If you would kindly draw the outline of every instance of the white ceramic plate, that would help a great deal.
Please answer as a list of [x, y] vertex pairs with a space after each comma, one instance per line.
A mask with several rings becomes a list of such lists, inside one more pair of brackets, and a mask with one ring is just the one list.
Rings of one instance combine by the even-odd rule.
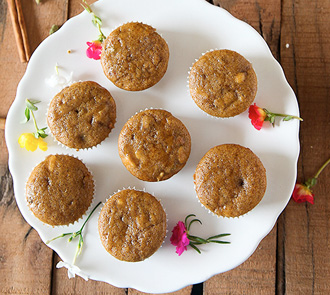
[[[71, 19], [57, 32], [49, 37], [37, 48], [28, 65], [27, 70], [19, 85], [16, 98], [9, 112], [6, 127], [6, 139], [9, 151], [9, 165], [14, 181], [14, 187], [17, 203], [26, 221], [34, 227], [44, 242], [62, 233], [79, 230], [82, 220], [69, 227], [50, 227], [37, 220], [28, 210], [24, 195], [25, 183], [32, 169], [49, 154], [61, 153], [75, 155], [85, 162], [95, 176], [96, 190], [94, 205], [99, 201], [105, 201], [110, 194], [125, 187], [135, 187], [152, 193], [162, 201], [168, 216], [168, 235], [162, 248], [144, 262], [132, 263], [118, 261], [106, 252], [100, 243], [97, 230], [98, 210], [92, 217], [85, 229], [83, 251], [75, 264], [92, 279], [107, 282], [118, 287], [130, 287], [147, 292], [158, 293], [174, 291], [190, 284], [204, 281], [214, 275], [235, 268], [246, 260], [254, 251], [259, 243], [270, 231], [290, 198], [296, 177], [296, 167], [299, 150], [299, 123], [295, 120], [278, 124], [274, 129], [268, 123], [260, 132], [253, 128], [246, 112], [230, 119], [215, 119], [204, 114], [191, 99], [187, 87], [187, 77], [190, 65], [203, 53], [211, 49], [232, 49], [245, 56], [253, 65], [258, 77], [258, 90], [255, 103], [272, 111], [298, 115], [299, 111], [295, 95], [287, 82], [280, 66], [273, 57], [265, 42], [255, 30], [245, 23], [236, 19], [223, 9], [213, 6], [202, 0], [102, 0], [92, 6], [95, 12], [103, 21], [103, 32], [107, 35], [117, 26], [130, 21], [139, 21], [152, 25], [167, 40], [170, 51], [170, 59], [167, 73], [156, 86], [141, 92], [127, 92], [116, 87], [105, 78], [99, 61], [90, 60], [85, 56], [86, 42], [97, 38], [98, 32], [91, 22], [91, 15], [85, 12]], [[24, 116], [25, 97], [41, 100], [36, 116], [40, 127], [46, 126], [47, 105], [59, 89], [51, 88], [44, 81], [52, 75], [58, 62], [60, 74], [67, 75], [73, 71], [73, 80], [93, 80], [110, 90], [116, 102], [118, 119], [115, 128], [107, 139], [99, 146], [91, 150], [78, 152], [62, 147], [48, 137], [49, 150], [45, 152], [38, 150], [33, 153], [19, 147], [17, 140], [21, 133], [34, 131], [32, 122], [25, 124], [20, 123]], [[201, 206], [195, 196], [193, 181], [194, 169], [201, 158], [211, 147], [225, 143], [236, 143], [250, 148], [260, 157], [267, 171], [268, 186], [265, 196], [258, 206], [243, 217], [228, 219], [214, 216]], [[183, 122], [191, 133], [192, 149], [190, 157], [184, 169], [169, 180], [158, 183], [147, 183], [134, 178], [123, 166], [117, 152], [117, 139], [122, 126], [136, 112], [150, 107], [166, 109]], [[176, 223], [190, 213], [195, 213], [204, 225], [194, 224], [190, 233], [204, 237], [226, 232], [231, 233], [229, 245], [208, 244], [201, 247], [202, 255], [190, 249], [179, 257], [170, 243], [171, 231]], [[68, 244], [67, 239], [59, 239], [49, 244], [65, 262], [71, 263], [75, 252], [77, 240]]]

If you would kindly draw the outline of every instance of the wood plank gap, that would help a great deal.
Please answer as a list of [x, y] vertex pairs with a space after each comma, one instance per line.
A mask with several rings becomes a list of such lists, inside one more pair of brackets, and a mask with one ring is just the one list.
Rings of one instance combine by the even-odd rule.
[[286, 285], [285, 263], [285, 212], [283, 212], [277, 223], [276, 242], [277, 247], [276, 248], [276, 266], [275, 287], [275, 294], [278, 295], [285, 295]]
[[199, 284], [194, 284], [191, 291], [191, 295], [203, 295], [203, 288], [204, 284], [202, 283], [197, 283]]
[[52, 253], [52, 264], [51, 273], [50, 277], [51, 277], [50, 281], [49, 294], [51, 295], [53, 294], [53, 290], [54, 286], [56, 280], [54, 278], [56, 266], [56, 255], [54, 250]]

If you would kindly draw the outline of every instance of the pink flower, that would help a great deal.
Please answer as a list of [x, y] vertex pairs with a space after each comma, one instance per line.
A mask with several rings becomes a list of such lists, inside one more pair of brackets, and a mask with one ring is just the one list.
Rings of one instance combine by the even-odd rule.
[[176, 246], [176, 253], [180, 256], [183, 252], [187, 250], [187, 246], [188, 246], [190, 242], [187, 236], [187, 230], [184, 223], [181, 221], [179, 221], [172, 231], [172, 235], [170, 239], [172, 245]]
[[295, 186], [292, 196], [292, 198], [295, 202], [299, 203], [308, 202], [312, 204], [314, 204], [314, 195], [310, 189], [305, 185], [303, 184], [297, 183]]
[[99, 60], [100, 58], [101, 53], [102, 49], [102, 43], [99, 41], [98, 40], [91, 42], [87, 42], [88, 47], [86, 51], [86, 53], [87, 57], [95, 60]]
[[249, 107], [249, 117], [251, 120], [252, 125], [258, 130], [260, 130], [267, 116], [266, 112], [255, 104]]

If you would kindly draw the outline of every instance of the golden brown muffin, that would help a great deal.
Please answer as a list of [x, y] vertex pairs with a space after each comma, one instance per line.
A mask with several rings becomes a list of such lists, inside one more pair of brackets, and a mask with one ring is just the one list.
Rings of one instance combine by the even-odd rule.
[[140, 112], [129, 119], [120, 132], [118, 144], [120, 157], [124, 165], [133, 175], [142, 180], [151, 182], [165, 180], [177, 173], [183, 168], [189, 158], [191, 147], [191, 140], [189, 132], [181, 121], [173, 116], [170, 112], [163, 110], [155, 109], [151, 109]]
[[260, 159], [249, 149], [236, 144], [224, 144], [212, 148], [206, 153], [197, 166], [194, 176], [195, 189], [200, 202], [208, 209], [219, 216], [230, 217], [236, 217], [244, 214], [251, 210], [260, 202], [264, 195], [267, 183], [266, 178], [266, 171]]
[[78, 159], [68, 155], [48, 155], [46, 159], [35, 167], [28, 179], [26, 186], [26, 197], [27, 205], [36, 217], [43, 222], [53, 226], [62, 225], [68, 225], [75, 222], [86, 212], [93, 200], [94, 188], [94, 182], [91, 174], [86, 167], [83, 162]]
[[169, 50], [166, 42], [156, 31], [153, 27], [142, 23], [132, 22], [123, 25], [114, 30], [104, 41], [101, 56], [101, 64], [104, 72], [108, 79], [113, 82], [116, 86], [125, 90], [134, 91], [138, 91], [146, 89], [158, 83], [164, 75], [167, 69], [169, 57]]
[[70, 86], [65, 88], [54, 97], [51, 102], [49, 107], [47, 119], [48, 125], [55, 139], [67, 147], [79, 150], [95, 146], [103, 141], [109, 134], [114, 127], [116, 120], [116, 104], [109, 91], [93, 81], [76, 82]]
[[257, 77], [250, 63], [242, 56], [236, 52], [229, 50], [215, 50], [206, 53], [193, 64], [189, 76], [189, 87], [191, 95], [198, 107], [210, 115], [218, 117], [233, 117], [247, 110], [255, 98], [257, 90]]
[[155, 197], [148, 193], [131, 189], [126, 189], [115, 194], [107, 201], [102, 209], [99, 217], [98, 226], [99, 233], [102, 244], [108, 252], [116, 258], [120, 260], [132, 262], [142, 261], [154, 254], [159, 249], [163, 242], [166, 234], [166, 214], [160, 203]]

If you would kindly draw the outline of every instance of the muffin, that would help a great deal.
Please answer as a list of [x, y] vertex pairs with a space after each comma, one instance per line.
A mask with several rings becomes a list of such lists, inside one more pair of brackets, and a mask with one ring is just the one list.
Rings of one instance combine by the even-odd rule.
[[255, 98], [257, 90], [257, 77], [251, 64], [242, 56], [235, 51], [227, 50], [215, 50], [206, 53], [195, 62], [192, 67], [189, 76], [189, 89], [192, 97], [198, 107], [210, 115], [217, 117], [233, 117], [247, 110]]
[[116, 120], [116, 105], [114, 100], [109, 91], [93, 81], [84, 81], [75, 83], [59, 92], [52, 100], [48, 109], [47, 120], [48, 125], [52, 134], [57, 141], [68, 147], [76, 150], [90, 148], [95, 146], [102, 142], [109, 134], [114, 127]]
[[194, 180], [196, 193], [202, 205], [203, 205], [212, 212], [219, 216], [230, 217], [238, 217], [252, 210], [261, 200], [265, 193], [267, 183], [266, 178], [266, 171], [260, 159], [249, 149], [236, 144], [224, 144], [212, 148], [206, 153], [197, 166], [194, 176]]
[[98, 222], [98, 228], [101, 241], [105, 249], [113, 256], [118, 259], [123, 261], [134, 262], [142, 261], [154, 254], [160, 247], [165, 239], [166, 231], [166, 214], [160, 202], [153, 196], [149, 193], [132, 189], [125, 189], [112, 196], [105, 204], [101, 211]]
[[173, 116], [170, 112], [158, 109], [149, 109], [136, 114], [126, 122], [120, 133], [118, 143], [119, 155], [124, 165], [130, 173], [141, 180], [153, 182], [165, 180], [177, 173], [184, 167], [189, 157], [191, 148], [191, 140], [189, 132], [181, 121]]
[[28, 207], [37, 218], [43, 222], [53, 226], [64, 225], [68, 225], [73, 223], [83, 216], [91, 204], [93, 199], [94, 189], [94, 182], [91, 174], [86, 167], [83, 162], [78, 159], [68, 155], [48, 155], [46, 159], [35, 167], [29, 177], [26, 186], [26, 199]]
[[106, 77], [118, 87], [125, 90], [132, 91], [138, 91], [146, 89], [158, 83], [164, 75], [167, 69], [169, 57], [169, 49], [166, 42], [156, 31], [153, 27], [139, 22], [131, 22], [123, 25], [112, 31], [108, 37], [104, 41], [101, 56], [101, 64]]

